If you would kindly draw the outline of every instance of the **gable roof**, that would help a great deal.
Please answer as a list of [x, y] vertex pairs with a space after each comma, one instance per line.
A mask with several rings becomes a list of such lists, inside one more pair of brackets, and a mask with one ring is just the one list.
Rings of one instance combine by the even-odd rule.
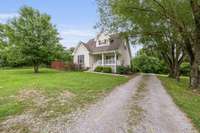
[[73, 56], [75, 54], [78, 49], [81, 45], [85, 47], [88, 51], [89, 52], [88, 48], [86, 47], [84, 42], [79, 42], [78, 46], [75, 48], [72, 54]]
[[119, 35], [120, 34], [113, 34], [115, 35], [111, 35], [110, 38], [110, 45], [106, 46], [96, 47], [96, 39], [93, 39], [89, 40], [86, 44], [85, 42], [84, 45], [88, 50], [88, 51], [93, 52], [97, 52], [108, 51], [117, 50], [120, 46], [122, 44], [122, 40]]

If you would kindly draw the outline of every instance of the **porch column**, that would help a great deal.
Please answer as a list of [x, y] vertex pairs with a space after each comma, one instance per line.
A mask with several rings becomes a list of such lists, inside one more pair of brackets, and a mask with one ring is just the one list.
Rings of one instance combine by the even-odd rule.
[[102, 66], [104, 66], [104, 53], [102, 53]]
[[115, 63], [114, 70], [115, 74], [117, 71], [117, 54], [115, 50], [114, 55], [114, 59]]

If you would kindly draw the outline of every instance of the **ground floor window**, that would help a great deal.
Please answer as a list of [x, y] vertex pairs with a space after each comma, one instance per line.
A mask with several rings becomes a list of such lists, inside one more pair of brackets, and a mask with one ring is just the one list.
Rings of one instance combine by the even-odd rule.
[[105, 57], [104, 64], [114, 64], [115, 63], [115, 59], [113, 55], [106, 55]]
[[84, 55], [78, 55], [78, 64], [79, 64], [83, 65], [84, 63]]

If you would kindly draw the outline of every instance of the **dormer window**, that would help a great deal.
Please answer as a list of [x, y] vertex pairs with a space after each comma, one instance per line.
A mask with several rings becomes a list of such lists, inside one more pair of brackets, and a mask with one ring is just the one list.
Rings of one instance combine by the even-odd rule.
[[105, 40], [99, 40], [99, 45], [106, 45], [107, 43], [107, 41]]
[[110, 36], [103, 34], [101, 34], [97, 36], [96, 41], [96, 47], [109, 46], [110, 44]]

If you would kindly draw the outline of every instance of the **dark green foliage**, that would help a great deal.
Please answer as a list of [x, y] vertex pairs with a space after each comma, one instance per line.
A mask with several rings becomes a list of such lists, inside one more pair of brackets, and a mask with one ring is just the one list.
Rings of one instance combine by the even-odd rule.
[[167, 69], [163, 62], [158, 59], [159, 58], [152, 57], [145, 55], [141, 55], [137, 56], [132, 60], [133, 70], [135, 72], [153, 73], [166, 73], [167, 71]]
[[65, 49], [63, 53], [60, 58], [60, 59], [67, 63], [72, 63], [73, 62], [73, 58], [72, 53], [68, 48], [66, 51]]
[[[173, 77], [179, 77], [179, 66], [182, 62], [185, 55], [185, 50], [183, 49], [189, 45], [183, 46], [186, 41], [184, 41], [185, 37], [182, 35], [186, 36], [189, 35], [189, 41], [191, 36], [190, 34], [195, 32], [190, 32], [193, 28], [192, 16], [190, 4], [189, 0], [97, 0], [97, 3], [100, 15], [100, 22], [99, 27], [111, 33], [116, 32], [122, 32], [126, 35], [130, 37], [133, 43], [131, 44], [142, 44], [145, 49], [142, 51], [155, 57], [161, 58], [167, 65], [169, 70], [174, 72]], [[149, 72], [149, 70], [145, 68], [145, 71]], [[177, 66], [176, 69], [172, 66]], [[191, 50], [187, 53], [189, 53], [193, 50]], [[185, 33], [190, 33], [186, 35]], [[177, 70], [171, 70], [175, 69]]]
[[180, 69], [181, 75], [188, 76], [190, 75], [190, 70], [191, 68], [189, 63], [185, 62], [181, 64]]
[[128, 74], [130, 72], [130, 68], [129, 67], [121, 66], [117, 66], [117, 73], [120, 74]]
[[107, 73], [112, 73], [112, 68], [110, 67], [103, 67], [103, 68], [102, 72]]
[[62, 50], [62, 46], [59, 43], [59, 36], [58, 32], [56, 28], [51, 22], [51, 17], [45, 13], [41, 13], [37, 10], [30, 7], [24, 7], [20, 9], [19, 13], [19, 17], [14, 19], [10, 21], [9, 26], [10, 35], [9, 40], [12, 42], [9, 42], [15, 44], [15, 47], [20, 50], [20, 52], [26, 61], [31, 63], [34, 67], [34, 71], [38, 73], [39, 65], [43, 63], [45, 63], [43, 64], [49, 63], [55, 59], [58, 55], [59, 51]]
[[68, 64], [68, 63], [72, 63], [73, 61], [73, 55], [72, 57], [73, 50], [72, 52], [73, 48], [71, 48], [67, 49], [60, 45], [56, 51], [57, 51], [55, 54], [55, 59], [58, 60], [62, 61]]
[[112, 68], [107, 66], [97, 66], [94, 71], [97, 72], [110, 73], [112, 73]]
[[102, 72], [103, 71], [103, 67], [101, 66], [97, 66], [94, 71], [97, 72]]

